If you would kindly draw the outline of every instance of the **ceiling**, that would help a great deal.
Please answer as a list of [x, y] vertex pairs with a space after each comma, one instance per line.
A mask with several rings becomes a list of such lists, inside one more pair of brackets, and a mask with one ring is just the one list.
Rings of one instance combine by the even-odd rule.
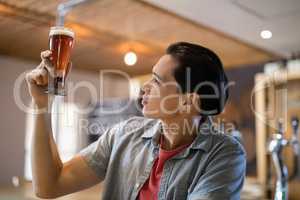
[[[66, 20], [66, 26], [71, 27], [76, 32], [76, 41], [74, 51], [72, 57], [73, 66], [86, 69], [115, 69], [127, 72], [131, 75], [138, 75], [148, 73], [170, 43], [177, 41], [188, 41], [198, 43], [211, 48], [219, 54], [226, 68], [229, 68], [249, 64], [262, 62], [279, 57], [277, 53], [270, 51], [211, 28], [207, 26], [170, 12], [139, 0], [95, 0], [90, 3], [85, 4], [77, 7], [69, 14]], [[62, 1], [56, 0], [49, 1], [31, 0], [0, 0], [0, 54], [3, 54], [38, 61], [39, 57], [40, 51], [47, 49], [49, 27], [54, 25], [57, 5]], [[138, 56], [138, 62], [135, 66], [129, 67], [124, 65], [123, 56], [129, 50], [135, 51]], [[180, 8], [185, 9], [184, 5]]]
[[[258, 47], [269, 50], [278, 54], [286, 56], [290, 56], [292, 53], [296, 53], [300, 51], [300, 0], [196, 0], [144, 0], [146, 2], [191, 20], [197, 23], [202, 24], [232, 36], [248, 43], [253, 44]], [[273, 35], [272, 39], [269, 40], [265, 40], [260, 37], [260, 32], [265, 29], [272, 31]]]

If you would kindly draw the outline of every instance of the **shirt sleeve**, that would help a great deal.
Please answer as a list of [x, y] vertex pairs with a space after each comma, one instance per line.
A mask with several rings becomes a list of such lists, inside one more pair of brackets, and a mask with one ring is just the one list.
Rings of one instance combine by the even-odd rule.
[[246, 163], [245, 152], [240, 144], [234, 143], [236, 144], [226, 144], [221, 148], [217, 148], [219, 149], [214, 157], [208, 165], [204, 174], [200, 177], [198, 182], [191, 193], [188, 196], [188, 200], [240, 200], [240, 192], [242, 188], [244, 180], [245, 174]]
[[113, 146], [114, 138], [116, 134], [116, 131], [118, 131], [117, 127], [120, 127], [117, 125], [110, 129], [109, 129], [102, 134], [99, 138], [99, 139], [82, 150], [79, 153], [84, 159], [89, 167], [93, 170], [98, 177], [102, 180], [105, 178], [106, 173], [111, 153]]

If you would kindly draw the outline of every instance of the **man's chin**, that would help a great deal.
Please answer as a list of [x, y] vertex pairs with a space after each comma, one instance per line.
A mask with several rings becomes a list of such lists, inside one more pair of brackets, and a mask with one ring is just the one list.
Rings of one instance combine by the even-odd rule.
[[159, 118], [158, 113], [153, 111], [148, 110], [144, 107], [142, 111], [143, 116], [147, 118]]

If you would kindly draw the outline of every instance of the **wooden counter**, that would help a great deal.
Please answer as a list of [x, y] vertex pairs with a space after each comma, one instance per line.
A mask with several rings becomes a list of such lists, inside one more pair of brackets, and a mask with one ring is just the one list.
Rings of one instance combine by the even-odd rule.
[[[32, 184], [29, 182], [23, 182], [20, 187], [0, 187], [0, 199], [7, 200], [37, 200], [40, 198], [35, 197], [35, 196], [32, 189]], [[102, 189], [102, 184], [99, 184], [93, 187], [73, 194], [67, 195], [63, 197], [58, 198], [58, 200], [100, 200], [102, 196], [101, 197]], [[262, 198], [263, 192], [261, 188], [257, 182], [256, 179], [251, 178], [247, 178], [242, 192], [241, 199], [242, 200], [265, 200]]]

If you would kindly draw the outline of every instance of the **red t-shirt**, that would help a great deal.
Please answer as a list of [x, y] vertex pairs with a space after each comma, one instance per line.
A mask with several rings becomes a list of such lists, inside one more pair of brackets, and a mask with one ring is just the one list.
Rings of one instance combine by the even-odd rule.
[[[159, 189], [160, 184], [160, 180], [163, 170], [164, 163], [169, 159], [182, 151], [190, 145], [191, 144], [186, 144], [184, 145], [179, 147], [173, 150], [166, 151], [161, 148], [159, 148], [159, 154], [157, 158], [154, 163], [149, 179], [145, 182], [139, 193], [138, 199], [141, 200], [157, 200]], [[162, 144], [163, 140], [164, 140], [162, 136], [160, 138], [160, 144]]]

